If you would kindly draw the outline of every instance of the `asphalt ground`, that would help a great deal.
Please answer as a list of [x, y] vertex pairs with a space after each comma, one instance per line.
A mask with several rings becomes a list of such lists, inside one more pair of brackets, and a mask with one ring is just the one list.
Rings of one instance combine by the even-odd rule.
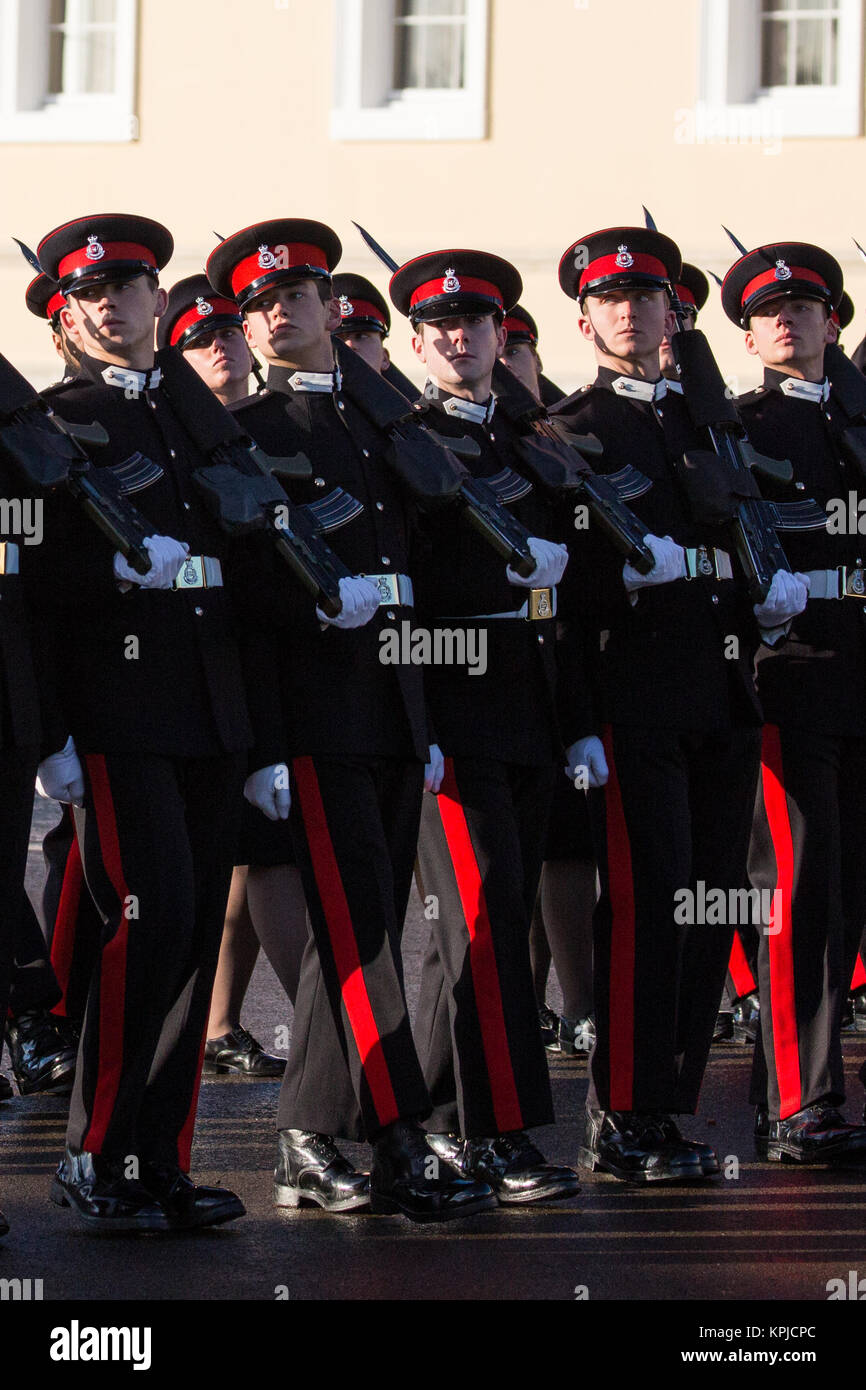
[[[13, 1298], [1, 1280], [30, 1280], [31, 1298], [64, 1302], [85, 1313], [96, 1300], [114, 1300], [117, 1309], [148, 1303], [148, 1316], [181, 1315], [185, 1303], [270, 1302], [373, 1300], [557, 1300], [583, 1304], [625, 1300], [643, 1303], [648, 1327], [660, 1329], [689, 1305], [713, 1301], [715, 1323], [750, 1300], [749, 1320], [759, 1322], [757, 1301], [770, 1300], [765, 1315], [781, 1323], [815, 1321], [817, 1306], [804, 1319], [801, 1303], [826, 1303], [838, 1279], [860, 1299], [866, 1298], [866, 1173], [761, 1163], [754, 1154], [747, 1096], [751, 1048], [731, 1043], [713, 1049], [698, 1117], [682, 1126], [688, 1136], [710, 1142], [720, 1154], [724, 1176], [700, 1186], [626, 1186], [604, 1176], [584, 1175], [575, 1200], [524, 1209], [501, 1209], [442, 1226], [418, 1226], [403, 1219], [366, 1214], [326, 1215], [317, 1208], [277, 1211], [272, 1204], [272, 1174], [276, 1149], [274, 1122], [279, 1082], [232, 1079], [204, 1080], [191, 1170], [198, 1181], [226, 1185], [240, 1194], [247, 1208], [246, 1218], [219, 1229], [186, 1235], [101, 1239], [83, 1231], [70, 1211], [48, 1203], [50, 1178], [63, 1146], [66, 1102], [48, 1097], [15, 1098], [0, 1107], [0, 1198], [12, 1230], [0, 1244], [0, 1294]], [[586, 1059], [550, 1058], [557, 1124], [533, 1135], [551, 1161], [575, 1164], [586, 1081]], [[260, 957], [242, 1020], [269, 1049], [279, 1050], [292, 1013], [268, 964]], [[426, 932], [420, 902], [413, 898], [405, 935], [405, 965], [410, 1008], [414, 1006]], [[860, 1117], [864, 1095], [855, 1075], [866, 1057], [866, 1035], [845, 1041], [849, 1118]], [[347, 1143], [344, 1150], [361, 1166], [369, 1161], [369, 1149]], [[38, 883], [39, 861], [31, 854], [31, 887]], [[694, 1306], [695, 1318], [710, 1318], [708, 1309]]]

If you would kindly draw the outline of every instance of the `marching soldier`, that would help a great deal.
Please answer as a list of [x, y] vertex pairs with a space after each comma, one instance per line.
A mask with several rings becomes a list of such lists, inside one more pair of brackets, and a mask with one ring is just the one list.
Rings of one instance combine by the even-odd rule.
[[702, 447], [678, 392], [660, 375], [659, 348], [675, 327], [666, 292], [680, 281], [681, 255], [671, 239], [645, 228], [613, 228], [582, 238], [563, 254], [558, 274], [563, 291], [580, 304], [580, 334], [594, 346], [598, 369], [595, 381], [553, 409], [576, 433], [595, 433], [605, 447], [600, 466], [610, 474], [631, 463], [652, 485], [629, 504], [646, 525], [655, 563], [647, 575], [621, 560], [592, 528], [573, 549], [584, 608], [579, 613], [596, 709], [581, 713], [587, 727], [568, 753], [569, 767], [590, 786], [602, 890], [595, 916], [594, 990], [598, 1039], [592, 1057], [581, 1163], [631, 1182], [702, 1179], [720, 1171], [712, 1147], [683, 1139], [673, 1115], [695, 1113], [730, 951], [731, 928], [680, 924], [674, 913], [680, 891], [694, 894], [700, 881], [724, 891], [741, 888], [744, 874], [758, 757], [760, 714], [750, 669], [757, 622], [774, 623], [806, 596], [800, 585], [781, 578], [753, 617], [725, 528], [695, 522], [675, 471], [686, 449]]
[[[289, 484], [297, 501], [316, 501], [338, 486], [363, 505], [348, 523], [329, 533], [329, 542], [356, 578], [341, 583], [357, 614], [324, 629], [313, 619], [286, 618], [304, 661], [285, 660], [282, 670], [293, 777], [293, 830], [314, 936], [305, 953], [278, 1116], [279, 1152], [274, 1191], [279, 1206], [311, 1201], [332, 1212], [372, 1204], [374, 1211], [402, 1213], [418, 1221], [446, 1220], [493, 1206], [491, 1188], [440, 1168], [419, 1124], [432, 1107], [413, 1043], [403, 987], [400, 938], [411, 882], [428, 746], [427, 720], [420, 667], [384, 664], [381, 637], [413, 617], [413, 594], [410, 570], [416, 508], [387, 461], [388, 436], [365, 414], [363, 401], [344, 390], [343, 371], [356, 373], [360, 363], [335, 364], [334, 332], [342, 320], [330, 279], [342, 249], [332, 229], [307, 219], [278, 219], [249, 227], [222, 242], [208, 260], [207, 273], [218, 294], [235, 297], [244, 315], [248, 339], [268, 363], [268, 390], [237, 414], [240, 422], [267, 452], [285, 455], [302, 449], [314, 467], [311, 481]], [[332, 1140], [367, 1138], [374, 1146], [371, 1178], [353, 1169]]]
[[538, 348], [538, 327], [532, 315], [520, 304], [516, 304], [509, 311], [504, 320], [507, 338], [500, 360], [514, 372], [522, 383], [546, 406], [552, 405], [564, 398], [565, 393], [543, 374], [543, 366]]
[[[66, 758], [81, 754], [86, 788], [76, 822], [85, 874], [105, 924], [85, 1016], [64, 1154], [51, 1191], [55, 1203], [72, 1206], [86, 1227], [100, 1231], [191, 1229], [235, 1219], [245, 1210], [233, 1192], [194, 1185], [188, 1173], [207, 1012], [225, 907], [239, 807], [253, 736], [274, 760], [257, 774], [256, 786], [270, 782], [272, 814], [279, 803], [278, 720], [269, 720], [266, 699], [273, 672], [271, 648], [251, 600], [257, 551], [227, 541], [200, 501], [191, 474], [209, 460], [186, 431], [154, 360], [154, 320], [166, 307], [157, 276], [173, 251], [170, 232], [149, 219], [115, 213], [76, 219], [47, 234], [39, 246], [40, 261], [67, 297], [62, 320], [78, 332], [84, 349], [78, 378], [47, 393], [55, 414], [70, 422], [100, 422], [109, 435], [97, 458], [154, 529], [145, 544], [152, 565], [143, 576], [58, 501], [40, 557], [43, 613], [50, 626], [61, 701], [72, 735]], [[254, 692], [258, 726], [251, 728], [246, 691]], [[232, 606], [246, 599], [242, 624]]]
[[757, 652], [758, 687], [765, 714], [760, 779], [749, 864], [751, 885], [773, 893], [774, 910], [759, 937], [758, 956], [761, 1024], [752, 1077], [751, 1099], [757, 1105], [756, 1140], [760, 1152], [773, 1160], [834, 1162], [866, 1154], [866, 1128], [846, 1123], [839, 1110], [845, 1095], [839, 1026], [866, 916], [866, 872], [860, 841], [866, 810], [866, 591], [862, 536], [838, 520], [840, 506], [853, 513], [866, 493], [862, 467], [845, 448], [846, 413], [825, 373], [824, 347], [836, 340], [831, 315], [842, 294], [842, 273], [836, 260], [819, 246], [786, 242], [765, 245], [738, 259], [725, 278], [721, 295], [726, 315], [745, 331], [745, 348], [764, 365], [763, 385], [738, 399], [737, 406], [754, 446], [794, 465], [791, 484], [761, 479], [762, 491], [774, 501], [811, 495], [829, 512], [826, 527], [785, 534], [785, 550], [810, 582], [808, 607], [792, 622], [786, 642]]
[[[503, 1205], [574, 1196], [578, 1176], [570, 1169], [549, 1165], [525, 1131], [553, 1121], [552, 1101], [529, 960], [529, 929], [539, 879], [559, 741], [554, 690], [556, 587], [568, 558], [564, 546], [533, 539], [539, 567], [528, 595], [490, 550], [479, 548], [448, 516], [428, 520], [429, 557], [418, 575], [418, 612], [427, 630], [455, 629], [474, 634], [486, 655], [483, 670], [462, 663], [431, 666], [427, 694], [440, 770], [425, 800], [418, 849], [419, 874], [425, 892], [438, 899], [422, 974], [415, 1034], [434, 1109], [428, 1123], [431, 1147], [456, 1170], [488, 1182]], [[511, 425], [497, 415], [490, 378], [505, 341], [504, 314], [518, 298], [522, 282], [514, 266], [487, 252], [444, 250], [417, 257], [396, 271], [390, 286], [392, 302], [413, 324], [413, 350], [429, 375], [423, 399], [435, 428], [446, 437], [468, 435], [480, 452], [467, 462], [475, 476], [489, 479], [510, 470], [517, 485], [511, 507], [537, 539], [557, 524], [553, 507], [518, 470], [520, 466]]]
[[359, 354], [378, 372], [410, 400], [417, 400], [418, 391], [405, 375], [392, 363], [385, 342], [390, 333], [391, 325], [390, 309], [383, 295], [367, 278], [356, 274], [339, 273], [333, 277], [334, 293], [340, 304], [340, 322], [335, 331], [340, 340]]

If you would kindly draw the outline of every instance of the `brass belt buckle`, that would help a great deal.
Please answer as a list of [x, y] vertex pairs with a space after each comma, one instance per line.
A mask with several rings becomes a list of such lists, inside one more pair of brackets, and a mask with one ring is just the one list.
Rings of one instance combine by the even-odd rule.
[[173, 584], [173, 589], [201, 588], [205, 587], [205, 579], [203, 571], [203, 557], [190, 555], [184, 562]]
[[839, 567], [840, 597], [853, 597], [861, 600], [866, 594], [866, 577], [863, 566], [859, 564], [850, 569], [845, 566]]
[[552, 588], [530, 588], [527, 609], [527, 621], [547, 619], [553, 617]]
[[716, 555], [715, 548], [712, 548], [712, 559], [707, 546], [701, 545], [696, 548], [696, 572], [703, 577], [711, 577], [718, 578], [716, 563]]
[[398, 605], [400, 601], [398, 579], [397, 574], [382, 574], [380, 575], [363, 575], [378, 589], [380, 596], [380, 604]]

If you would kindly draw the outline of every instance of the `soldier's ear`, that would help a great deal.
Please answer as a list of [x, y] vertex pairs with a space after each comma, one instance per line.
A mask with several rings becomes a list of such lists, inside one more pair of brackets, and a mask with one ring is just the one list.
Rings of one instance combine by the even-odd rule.
[[248, 319], [244, 316], [243, 323], [243, 329], [246, 340], [250, 347], [256, 347], [256, 342], [255, 337], [251, 329]]
[[497, 325], [497, 358], [501, 356], [505, 349], [508, 336], [508, 332], [504, 325], [504, 321]]
[[155, 303], [154, 314], [156, 318], [162, 317], [166, 310], [168, 301], [168, 294], [164, 288], [160, 287], [157, 292]]
[[831, 317], [827, 315], [825, 326], [825, 344], [831, 344], [836, 343], [839, 337], [839, 332]]
[[382, 365], [382, 371], [386, 371], [391, 364], [390, 351], [383, 346], [382, 349], [383, 360]]
[[745, 330], [745, 344], [747, 352], [751, 355], [759, 356], [759, 355], [753, 332], [750, 327]]
[[587, 313], [582, 310], [579, 317], [578, 324], [581, 335], [587, 342], [594, 342], [595, 338], [595, 331]]
[[426, 365], [427, 360], [424, 345], [424, 341], [419, 331], [413, 334], [411, 341], [413, 351], [418, 359]]
[[339, 298], [333, 297], [326, 301], [326, 323], [327, 333], [332, 334], [340, 326], [342, 319]]
[[78, 330], [67, 303], [60, 309], [60, 320], [67, 332], [77, 334]]

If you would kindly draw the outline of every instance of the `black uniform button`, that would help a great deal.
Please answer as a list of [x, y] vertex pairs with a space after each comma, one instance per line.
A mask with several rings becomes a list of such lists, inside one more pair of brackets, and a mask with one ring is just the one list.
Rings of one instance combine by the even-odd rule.
[[315, 477], [314, 482], [315, 486], [320, 487], [325, 487], [325, 482], [324, 478], [320, 477]]
[[388, 556], [383, 555], [381, 559], [382, 564], [388, 566], [391, 562]]
[[387, 619], [391, 621], [395, 621], [395, 615], [393, 611], [388, 611], [386, 614]]
[[195, 609], [195, 614], [200, 617], [203, 616], [204, 612], [203, 608], [197, 605]]
[[345, 406], [343, 402], [338, 400], [337, 403], [338, 409], [342, 410], [341, 411], [345, 409]]
[[539, 634], [537, 638], [539, 644], [543, 646], [545, 640], [543, 635]]
[[714, 594], [710, 597], [713, 604], [719, 604], [719, 596]]
[[169, 451], [171, 459], [175, 459], [177, 457], [176, 450], [175, 451], [172, 447]]
[[370, 451], [366, 448], [362, 448], [362, 454], [364, 458], [370, 458]]
[[384, 503], [378, 500], [375, 505], [376, 505], [376, 509], [380, 512], [384, 510]]
[[191, 511], [191, 505], [188, 501], [184, 501], [183, 505], [185, 510], [189, 511], [190, 509]]
[[802, 481], [797, 481], [795, 484], [795, 489], [799, 491], [805, 491], [805, 483]]

